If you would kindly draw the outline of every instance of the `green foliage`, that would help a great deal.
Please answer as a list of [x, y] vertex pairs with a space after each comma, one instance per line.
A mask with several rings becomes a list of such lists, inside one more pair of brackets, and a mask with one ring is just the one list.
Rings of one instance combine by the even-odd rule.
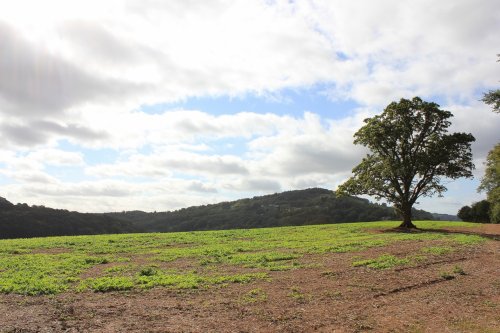
[[202, 276], [193, 272], [181, 273], [173, 273], [157, 272], [153, 275], [149, 276], [138, 276], [137, 281], [138, 287], [147, 289], [158, 286], [169, 287], [179, 289], [197, 289], [202, 286], [206, 286], [214, 284], [237, 283], [248, 283], [256, 279], [263, 279], [267, 277], [267, 273], [251, 273], [227, 275], [211, 276]]
[[477, 235], [473, 235], [457, 234], [454, 238], [455, 242], [461, 245], [474, 245], [482, 243], [486, 240], [482, 237]]
[[448, 246], [432, 246], [434, 247], [430, 247], [422, 248], [421, 250], [422, 252], [436, 255], [440, 255], [447, 254], [453, 252], [453, 248], [452, 248]]
[[290, 289], [291, 290], [289, 294], [287, 295], [299, 302], [302, 303], [307, 300], [310, 296], [303, 293], [301, 289], [298, 287], [295, 286]]
[[500, 223], [500, 143], [498, 143], [488, 154], [486, 162], [486, 166], [485, 173], [481, 181], [481, 183], [478, 189], [480, 191], [485, 191], [487, 195], [488, 202], [490, 203], [489, 218], [492, 223]]
[[137, 279], [137, 283], [140, 288], [149, 289], [156, 286], [170, 287], [178, 289], [197, 289], [203, 281], [203, 278], [195, 273], [189, 272], [181, 274], [179, 273], [168, 273], [158, 272], [155, 274], [150, 276], [146, 276], [140, 275]]
[[450, 280], [454, 279], [459, 275], [466, 275], [466, 274], [462, 267], [457, 265], [456, 264], [453, 268], [452, 272], [446, 272], [448, 271], [441, 272], [440, 277], [446, 280]]
[[245, 303], [253, 303], [262, 302], [266, 301], [268, 297], [267, 293], [260, 288], [256, 288], [251, 290], [242, 297], [242, 302]]
[[94, 257], [81, 254], [25, 254], [13, 256], [4, 254], [0, 256], [0, 292], [31, 295], [50, 294], [58, 293], [67, 289], [73, 282], [78, 281], [79, 274], [89, 268], [106, 261], [108, 259]]
[[455, 274], [462, 275], [466, 275], [466, 274], [462, 267], [461, 267], [457, 265], [455, 265], [453, 269], [453, 273]]
[[82, 291], [88, 289], [98, 292], [123, 291], [133, 289], [134, 283], [132, 279], [128, 277], [100, 277], [98, 278], [91, 278], [87, 279], [80, 284], [77, 290]]
[[130, 271], [134, 268], [133, 267], [132, 265], [118, 265], [105, 269], [105, 272], [109, 274], [117, 273], [121, 273], [125, 272]]
[[25, 204], [20, 204], [14, 205], [5, 199], [0, 197], [0, 238], [18, 238], [50, 236], [77, 235], [129, 233], [139, 231], [131, 222], [121, 220], [102, 214], [85, 214], [58, 209], [53, 209], [42, 206], [29, 206]]
[[[489, 216], [491, 223], [500, 223], [500, 143], [497, 143], [493, 149], [489, 152], [487, 157], [485, 174], [482, 179], [478, 191], [485, 191], [487, 194], [487, 198], [491, 205], [489, 213]], [[500, 89], [491, 90], [483, 96], [482, 101], [492, 106], [494, 112], [500, 113]], [[499, 59], [498, 60], [500, 63], [500, 54], [498, 54]]]
[[487, 200], [483, 200], [472, 204], [472, 207], [466, 206], [462, 207], [458, 212], [457, 216], [464, 221], [469, 222], [490, 223], [490, 204]]
[[464, 206], [460, 208], [457, 214], [457, 215], [462, 221], [471, 222], [473, 218], [472, 214], [472, 210], [470, 206]]
[[451, 280], [455, 278], [455, 277], [452, 273], [446, 272], [442, 272], [440, 275], [440, 277], [446, 280]]
[[398, 258], [392, 255], [385, 254], [373, 259], [362, 260], [353, 262], [353, 266], [357, 267], [358, 266], [365, 266], [370, 268], [379, 269], [386, 269], [410, 263], [410, 260], [407, 258]]
[[[395, 226], [395, 222], [372, 222], [365, 223], [338, 224], [274, 228], [154, 234], [127, 234], [88, 236], [73, 236], [4, 240], [0, 240], [0, 292], [30, 295], [55, 294], [68, 290], [113, 291], [159, 287], [182, 289], [208, 288], [213, 285], [232, 283], [249, 283], [257, 279], [268, 279], [268, 272], [300, 268], [303, 255], [337, 252], [352, 252], [399, 242], [422, 240], [437, 240], [451, 246], [455, 244], [469, 245], [484, 241], [480, 236], [434, 232], [410, 233], [371, 233], [368, 229], [375, 228], [389, 229]], [[413, 258], [400, 258], [382, 257], [366, 262], [366, 266], [380, 268], [402, 263]], [[416, 222], [418, 226], [430, 229], [450, 226], [465, 227], [475, 225], [461, 222], [429, 222]], [[176, 261], [182, 261], [182, 265], [175, 271]]]
[[268, 277], [267, 273], [261, 273], [252, 273], [240, 274], [221, 276], [211, 277], [205, 278], [205, 281], [215, 284], [232, 283], [248, 283], [254, 280], [259, 279], [264, 279]]
[[500, 89], [495, 89], [497, 90], [490, 90], [488, 93], [484, 94], [482, 101], [487, 104], [492, 106], [494, 112], [500, 113]]
[[[297, 191], [292, 191], [211, 205], [192, 207], [172, 212], [148, 213], [137, 211], [101, 214], [83, 214], [35, 206], [15, 205], [0, 197], [0, 238], [20, 238], [59, 235], [103, 234], [110, 234], [136, 232], [160, 232], [254, 228], [293, 225], [304, 225], [347, 222], [388, 220], [397, 218], [393, 210], [385, 205], [374, 204], [365, 199], [350, 197], [337, 198], [332, 191], [318, 188]], [[425, 220], [435, 219], [429, 212], [413, 210], [414, 218]], [[108, 242], [115, 242], [110, 238]]]
[[158, 272], [156, 268], [157, 267], [149, 266], [141, 269], [139, 273], [140, 276], [152, 276], [157, 274]]
[[411, 100], [403, 99], [388, 105], [382, 114], [364, 120], [365, 125], [356, 132], [354, 143], [366, 146], [371, 152], [352, 171], [354, 175], [337, 189], [337, 193], [354, 195], [367, 194], [379, 199], [384, 198], [392, 203], [405, 222], [401, 226], [411, 227], [411, 208], [420, 196], [440, 195], [447, 189], [441, 182], [443, 177], [454, 179], [462, 177], [471, 177], [474, 166], [472, 162], [471, 142], [476, 141], [471, 134], [461, 133], [448, 134], [448, 127], [452, 124], [449, 120], [452, 116], [451, 112], [440, 110], [438, 104], [425, 102], [416, 97]]
[[[393, 209], [384, 205], [374, 204], [365, 199], [354, 197], [338, 197], [331, 191], [318, 188], [313, 188], [305, 190], [292, 191], [215, 204], [182, 209], [174, 212], [146, 213], [138, 211], [108, 214], [113, 217], [132, 222], [137, 227], [149, 232], [158, 231], [162, 232], [198, 230], [211, 230], [245, 228], [256, 228], [280, 226], [303, 225], [366, 221], [374, 221], [397, 218]], [[425, 220], [432, 220], [433, 216], [429, 212], [413, 210], [415, 218]]]

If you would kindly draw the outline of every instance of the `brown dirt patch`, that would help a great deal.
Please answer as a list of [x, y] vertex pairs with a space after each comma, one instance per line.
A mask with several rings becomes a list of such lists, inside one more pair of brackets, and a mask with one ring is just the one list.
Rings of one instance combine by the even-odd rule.
[[[0, 295], [0, 332], [389, 332], [500, 332], [500, 241], [491, 238], [486, 243], [455, 248], [453, 252], [441, 255], [429, 255], [425, 261], [409, 266], [399, 266], [385, 270], [377, 270], [364, 267], [353, 267], [352, 262], [360, 258], [373, 258], [387, 253], [399, 256], [412, 256], [424, 246], [440, 246], [437, 241], [402, 242], [379, 248], [374, 248], [354, 253], [334, 253], [306, 256], [298, 261], [309, 267], [279, 272], [270, 272], [271, 280], [260, 280], [247, 284], [233, 284], [205, 289], [181, 291], [159, 288], [143, 291], [100, 293], [65, 293], [54, 296], [31, 297], [15, 295]], [[480, 227], [476, 230], [469, 228], [462, 230], [500, 236], [500, 225]], [[458, 265], [465, 274], [453, 273]], [[442, 273], [450, 273], [454, 277], [447, 280]]]

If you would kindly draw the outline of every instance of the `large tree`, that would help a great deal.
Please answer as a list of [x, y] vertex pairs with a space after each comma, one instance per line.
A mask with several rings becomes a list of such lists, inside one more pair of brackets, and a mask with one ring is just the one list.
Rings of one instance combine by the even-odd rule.
[[386, 107], [382, 114], [364, 120], [365, 124], [354, 135], [354, 143], [366, 146], [371, 151], [352, 171], [354, 175], [338, 188], [337, 194], [359, 195], [366, 194], [379, 199], [383, 198], [392, 203], [403, 220], [401, 228], [415, 228], [411, 220], [411, 210], [418, 198], [424, 196], [441, 195], [447, 188], [442, 184], [443, 178], [452, 179], [463, 177], [471, 178], [474, 167], [472, 162], [471, 143], [476, 139], [469, 133], [448, 133], [448, 128], [452, 123], [448, 120], [453, 116], [451, 112], [439, 109], [439, 104], [422, 101], [418, 96], [410, 100], [402, 99], [398, 102], [393, 102]]

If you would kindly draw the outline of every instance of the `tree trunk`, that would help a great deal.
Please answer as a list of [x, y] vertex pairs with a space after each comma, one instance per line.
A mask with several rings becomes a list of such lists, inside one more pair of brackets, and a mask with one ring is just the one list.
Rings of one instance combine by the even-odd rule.
[[412, 223], [411, 218], [411, 206], [408, 205], [403, 207], [402, 212], [403, 222], [400, 224], [399, 228], [410, 229], [416, 229], [416, 226]]

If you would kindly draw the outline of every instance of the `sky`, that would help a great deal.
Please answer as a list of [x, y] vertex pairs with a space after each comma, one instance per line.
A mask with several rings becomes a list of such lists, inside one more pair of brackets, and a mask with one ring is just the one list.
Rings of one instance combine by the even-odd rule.
[[0, 0], [0, 195], [10, 201], [87, 212], [136, 210], [163, 211], [297, 189], [320, 187], [335, 190], [368, 151], [353, 144], [353, 135], [363, 124], [363, 119], [379, 114], [391, 101], [418, 96], [453, 112], [451, 131], [471, 132], [477, 139], [472, 148], [476, 167], [474, 180], [443, 181], [449, 189], [442, 198], [425, 198], [415, 207], [434, 212], [456, 214], [459, 208], [486, 197], [475, 191], [483, 174], [486, 154], [500, 139], [500, 117], [481, 101], [482, 94], [500, 86], [500, 7], [497, 0], [425, 0], [329, 1], [189, 0], [176, 1], [144, 0], [71, 1], [63, 0]]

